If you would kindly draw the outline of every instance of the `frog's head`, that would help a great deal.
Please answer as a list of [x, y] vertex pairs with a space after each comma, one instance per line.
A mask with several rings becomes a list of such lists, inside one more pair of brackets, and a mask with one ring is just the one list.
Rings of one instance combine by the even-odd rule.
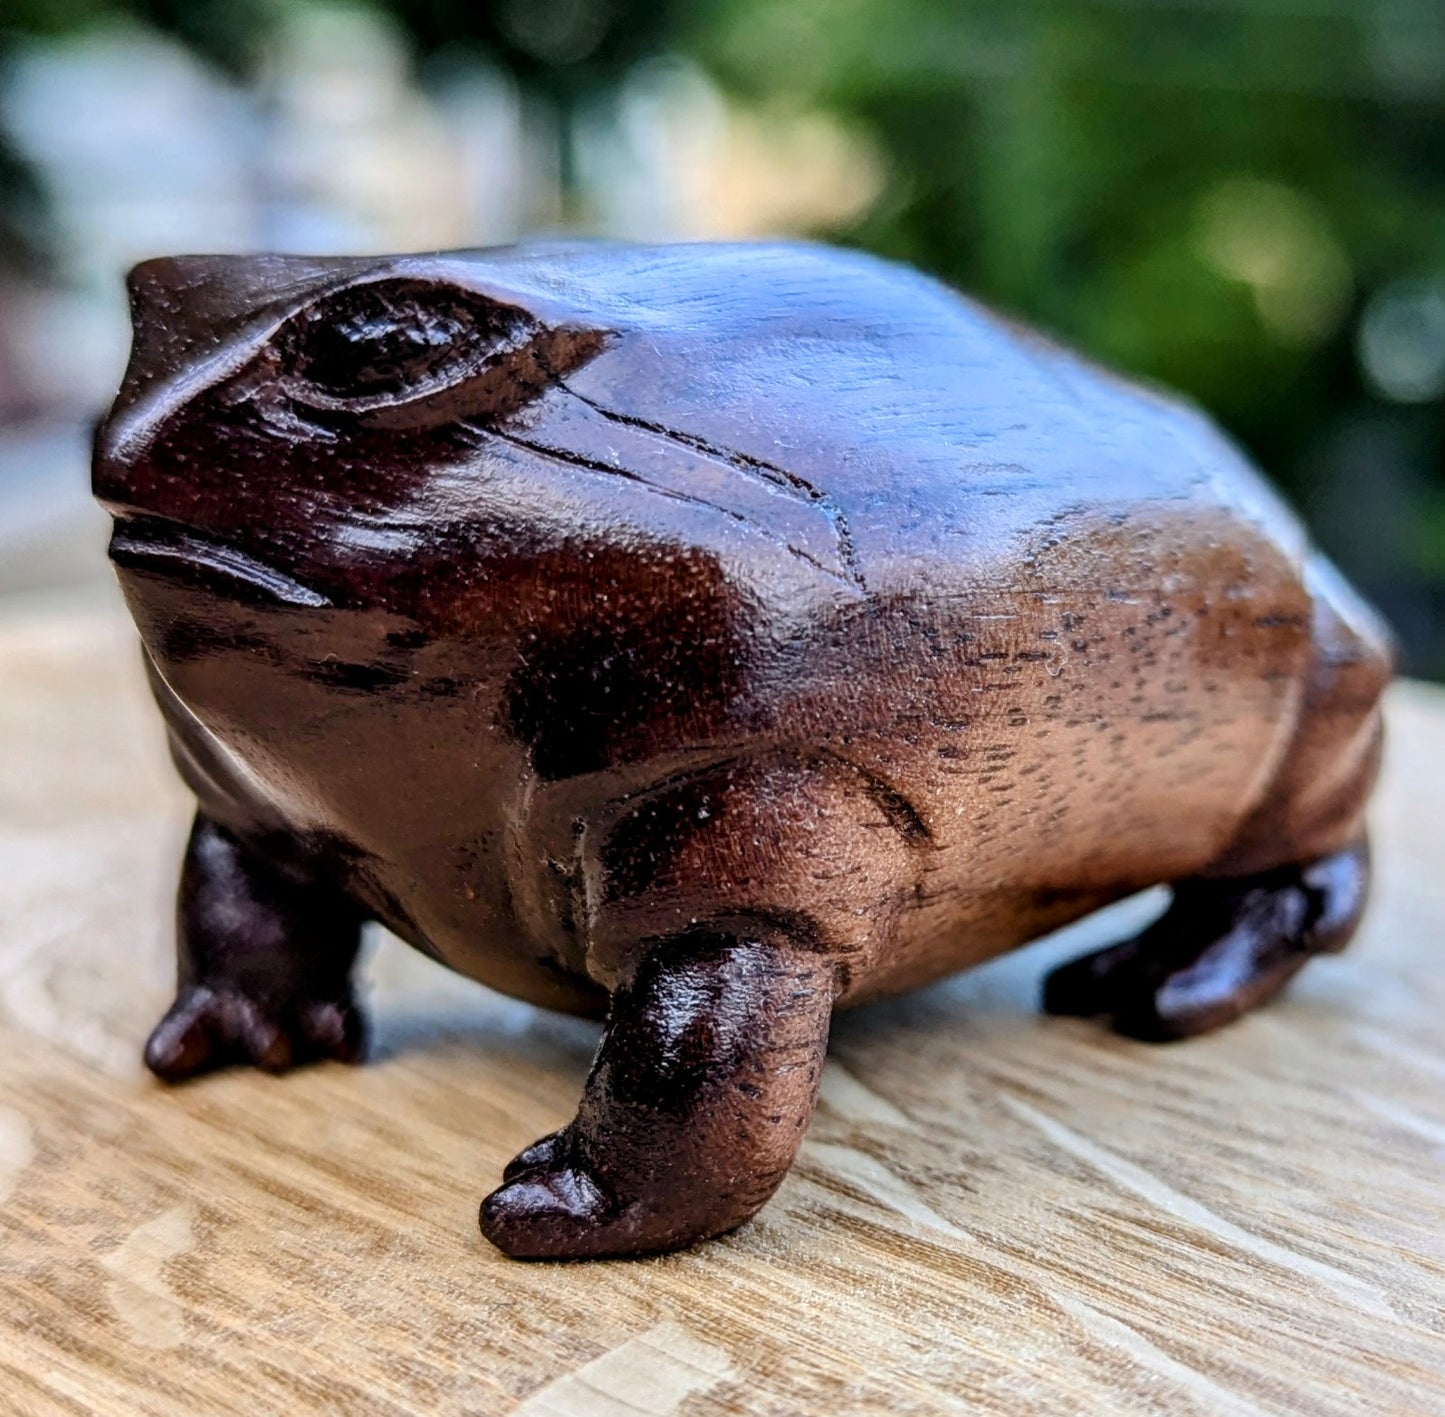
[[456, 474], [475, 465], [490, 431], [519, 416], [559, 378], [600, 352], [608, 337], [536, 293], [507, 290], [486, 278], [487, 262], [457, 258], [331, 259], [264, 257], [176, 257], [143, 263], [129, 279], [135, 333], [130, 363], [114, 406], [97, 431], [94, 490], [116, 519], [110, 552], [133, 603], [153, 580], [187, 587], [193, 594], [299, 611], [326, 606], [380, 606], [408, 613], [406, 585], [438, 550], [439, 529], [458, 523]]
[[[699, 360], [668, 360], [669, 293], [642, 310], [624, 257], [615, 248], [573, 246], [369, 259], [186, 257], [145, 262], [130, 277], [135, 339], [123, 386], [95, 441], [94, 488], [115, 519], [110, 552], [167, 701], [229, 741], [284, 740], [294, 725], [340, 709], [335, 694], [409, 699], [466, 692], [553, 776], [582, 771], [647, 748], [673, 719], [693, 726], [707, 718], [689, 685], [725, 685], [738, 671], [738, 597], [722, 557], [771, 566], [779, 583], [841, 585], [840, 571], [816, 562], [832, 552], [833, 523], [783, 476], [598, 401], [621, 387], [670, 407], [659, 368], [694, 377]], [[464, 662], [447, 648], [465, 642]]]

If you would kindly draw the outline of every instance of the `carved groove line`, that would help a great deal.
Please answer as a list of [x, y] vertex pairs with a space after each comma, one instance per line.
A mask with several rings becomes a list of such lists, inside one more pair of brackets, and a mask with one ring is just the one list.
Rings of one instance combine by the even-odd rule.
[[830, 495], [810, 481], [782, 467], [712, 442], [699, 436], [611, 409], [580, 393], [553, 371], [553, 378], [557, 386], [608, 421], [643, 431], [716, 459], [744, 475], [756, 475], [769, 483], [818, 506], [829, 520], [848, 579], [866, 593], [866, 588], [851, 531], [845, 514]]
[[935, 846], [933, 835], [922, 815], [909, 797], [885, 777], [836, 752], [823, 750], [816, 755], [821, 759], [834, 762], [858, 778], [891, 827], [906, 846], [913, 848]]
[[861, 583], [854, 574], [842, 576], [805, 550], [785, 540], [762, 524], [735, 510], [706, 499], [661, 486], [644, 478], [625, 466], [590, 458], [571, 450], [556, 448], [533, 442], [514, 433], [491, 427], [484, 430], [463, 424], [471, 431], [501, 440], [539, 456], [592, 471], [620, 477], [635, 482], [660, 496], [720, 513], [764, 535], [823, 574], [861, 587]]

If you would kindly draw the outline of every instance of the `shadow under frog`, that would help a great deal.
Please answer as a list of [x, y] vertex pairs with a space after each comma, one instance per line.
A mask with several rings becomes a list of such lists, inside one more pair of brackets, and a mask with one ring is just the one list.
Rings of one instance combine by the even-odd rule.
[[1137, 1038], [1178, 1038], [1225, 1022], [1275, 993], [1311, 954], [1343, 946], [1357, 924], [1369, 876], [1361, 816], [1379, 757], [1379, 697], [1391, 671], [1386, 636], [1238, 454], [1194, 411], [1128, 385], [915, 274], [860, 256], [798, 246], [673, 247], [562, 245], [380, 260], [194, 257], [144, 263], [131, 276], [136, 338], [124, 385], [96, 440], [95, 490], [116, 518], [111, 553], [140, 632], [177, 763], [199, 804], [179, 887], [179, 996], [148, 1042], [147, 1063], [167, 1080], [242, 1061], [275, 1070], [364, 1049], [349, 978], [363, 921], [373, 918], [456, 970], [539, 1005], [608, 1019], [576, 1120], [516, 1158], [481, 1211], [486, 1235], [517, 1257], [613, 1255], [669, 1250], [735, 1228], [764, 1204], [790, 1165], [812, 1112], [833, 1009], [945, 977], [1148, 885], [1171, 884], [1174, 904], [1146, 932], [1053, 973], [1046, 1008], [1102, 1017]]

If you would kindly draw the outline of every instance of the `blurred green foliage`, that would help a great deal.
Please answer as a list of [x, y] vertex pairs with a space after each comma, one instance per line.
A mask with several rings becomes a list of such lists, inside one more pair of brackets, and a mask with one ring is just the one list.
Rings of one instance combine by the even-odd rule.
[[[1358, 352], [1360, 326], [1382, 294], [1410, 286], [1445, 291], [1445, 5], [1433, 0], [710, 0], [692, 31], [696, 54], [732, 89], [761, 103], [814, 104], [864, 123], [888, 155], [890, 189], [855, 229], [827, 234], [908, 260], [1042, 324], [1105, 361], [1190, 393], [1226, 425], [1301, 502], [1320, 536], [1398, 623], [1416, 671], [1445, 672], [1445, 380], [1381, 390]], [[1420, 359], [1445, 376], [1445, 332], [1434, 330], [1430, 347], [1378, 347], [1379, 361]], [[1394, 332], [1409, 345], [1408, 309]]]
[[[784, 113], [821, 110], [844, 118], [876, 143], [890, 174], [882, 199], [852, 228], [816, 233], [910, 261], [1045, 326], [1112, 364], [1186, 391], [1210, 409], [1301, 500], [1322, 538], [1398, 623], [1418, 669], [1445, 675], [1445, 416], [1431, 370], [1445, 389], [1445, 314], [1432, 325], [1433, 292], [1445, 292], [1445, 5], [1439, 0], [498, 0], [377, 0], [414, 40], [419, 58], [475, 49], [563, 107], [618, 82], [636, 61], [663, 52], [687, 54], [745, 102]], [[8, 35], [48, 34], [123, 16], [158, 26], [234, 72], [254, 64], [286, 0], [7, 0]]]
[[[1288, 475], [1325, 411], [1359, 392], [1350, 345], [1353, 312], [1376, 284], [1403, 272], [1445, 272], [1445, 154], [1440, 123], [1445, 77], [1427, 99], [1394, 91], [1368, 58], [1375, 6], [1308, 5], [950, 4], [942, 0], [787, 4], [736, 2], [720, 54], [729, 76], [765, 88], [784, 82], [778, 65], [765, 62], [802, 42], [775, 29], [809, 11], [817, 31], [836, 34], [817, 72], [818, 98], [866, 118], [894, 158], [895, 189], [852, 238], [928, 267], [1047, 324], [1101, 357], [1192, 392], [1277, 468]], [[1276, 242], [1286, 266], [1277, 282], [1321, 307], [1295, 323], [1268, 319], [1259, 291], [1228, 258], [1228, 222], [1245, 229], [1253, 215], [1259, 242]], [[1289, 270], [1289, 260], [1333, 266], [1333, 272]], [[1436, 24], [1435, 52], [1445, 64], [1445, 27]], [[852, 17], [841, 41], [829, 19]], [[1274, 198], [1275, 212], [1249, 209]]]

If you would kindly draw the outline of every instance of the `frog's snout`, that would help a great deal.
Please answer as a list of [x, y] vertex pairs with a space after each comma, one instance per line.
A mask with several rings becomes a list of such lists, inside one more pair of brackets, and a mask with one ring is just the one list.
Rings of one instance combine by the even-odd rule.
[[221, 265], [239, 266], [245, 258], [170, 257], [145, 261], [133, 269], [127, 280], [132, 328], [132, 343], [127, 367], [114, 403], [96, 427], [93, 446], [93, 490], [114, 515], [137, 510], [167, 512], [168, 508], [142, 506], [147, 454], [159, 429], [197, 390], [212, 382], [227, 353], [226, 331], [245, 310], [247, 302], [234, 283], [217, 280]]

